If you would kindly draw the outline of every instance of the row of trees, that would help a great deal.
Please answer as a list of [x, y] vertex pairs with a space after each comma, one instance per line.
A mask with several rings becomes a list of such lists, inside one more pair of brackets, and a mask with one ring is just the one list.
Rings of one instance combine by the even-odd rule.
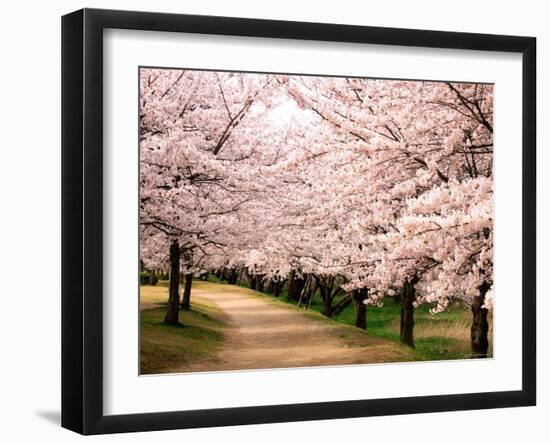
[[365, 304], [381, 304], [387, 296], [399, 297], [401, 304], [401, 342], [414, 347], [414, 308], [428, 302], [437, 313], [457, 299], [469, 305], [472, 311], [472, 355], [487, 356], [487, 310], [492, 308], [493, 182], [493, 97], [491, 85], [187, 71], [144, 69], [140, 70], [141, 224], [141, 257], [149, 269], [170, 269], [170, 292], [166, 322], [178, 323], [180, 271], [185, 277], [189, 295], [193, 274], [209, 271], [223, 272], [231, 283], [244, 271], [252, 288], [264, 285], [276, 293], [286, 280], [290, 297], [301, 297], [307, 305], [309, 295], [319, 291], [325, 316], [332, 316], [353, 302], [357, 307], [359, 327]]

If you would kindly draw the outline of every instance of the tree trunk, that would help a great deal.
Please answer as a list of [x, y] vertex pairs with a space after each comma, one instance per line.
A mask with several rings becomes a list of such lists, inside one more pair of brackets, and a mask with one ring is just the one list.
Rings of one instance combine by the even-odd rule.
[[190, 310], [190, 302], [192, 283], [193, 275], [191, 274], [185, 274], [184, 281], [184, 289], [182, 301], [181, 305], [181, 309], [186, 310]]
[[297, 277], [295, 269], [290, 272], [288, 283], [288, 291], [287, 296], [289, 299], [298, 302], [303, 289], [306, 282], [306, 279], [302, 277]]
[[242, 268], [238, 271], [237, 284], [242, 285], [246, 284], [246, 282], [244, 280], [244, 278], [246, 274], [244, 269]]
[[238, 275], [236, 269], [233, 268], [228, 271], [228, 283], [231, 284], [235, 285], [237, 283], [237, 279]]
[[228, 281], [227, 271], [224, 267], [223, 269], [222, 267], [220, 277], [220, 282], [227, 281]]
[[352, 302], [350, 297], [348, 301], [345, 297], [337, 306], [337, 310], [333, 305], [336, 295], [340, 289], [336, 283], [336, 276], [330, 276], [318, 277], [314, 275], [317, 286], [319, 289], [323, 305], [322, 314], [330, 318], [339, 313]]
[[257, 286], [257, 279], [255, 275], [253, 274], [247, 273], [247, 275], [249, 283], [249, 288], [253, 290], [256, 290]]
[[308, 307], [315, 291], [317, 286], [316, 285], [314, 276], [312, 274], [308, 274], [305, 278], [305, 283], [303, 286], [298, 298], [298, 306], [306, 305]]
[[280, 292], [286, 280], [281, 280], [279, 281], [274, 281], [274, 290], [273, 294], [275, 297], [279, 297], [280, 296]]
[[257, 291], [262, 292], [264, 292], [264, 280], [263, 275], [258, 275], [256, 285]]
[[318, 282], [319, 287], [320, 291], [321, 297], [323, 304], [322, 314], [330, 318], [331, 318], [333, 314], [332, 303], [332, 297], [330, 297], [330, 289], [326, 286], [320, 282]]
[[333, 313], [332, 310], [332, 302], [333, 301], [329, 300], [323, 304], [322, 314], [329, 318], [332, 318]]
[[179, 271], [180, 263], [180, 252], [178, 240], [174, 240], [170, 246], [170, 266], [169, 297], [165, 319], [166, 323], [175, 325], [180, 324], [179, 319], [179, 283], [180, 275]]
[[152, 272], [151, 270], [150, 284], [154, 286], [157, 285], [158, 281], [158, 276], [155, 270], [153, 270]]
[[307, 297], [307, 301], [308, 307], [311, 303], [312, 299], [313, 299], [318, 288], [318, 283], [316, 279], [314, 278], [311, 279], [311, 284], [308, 290]]
[[356, 315], [355, 326], [362, 329], [367, 330], [367, 306], [364, 302], [368, 299], [368, 289], [359, 289], [354, 292], [354, 298], [356, 302]]
[[479, 295], [474, 298], [471, 309], [472, 313], [471, 340], [471, 350], [473, 358], [486, 358], [488, 350], [488, 329], [489, 329], [487, 317], [488, 313], [487, 309], [483, 307], [485, 300], [485, 296], [491, 286], [487, 282], [483, 282], [479, 287]]
[[414, 347], [414, 338], [413, 334], [414, 324], [414, 306], [413, 304], [416, 298], [416, 290], [415, 286], [418, 282], [419, 278], [415, 276], [410, 281], [406, 280], [403, 285], [401, 309], [400, 342], [408, 346]]

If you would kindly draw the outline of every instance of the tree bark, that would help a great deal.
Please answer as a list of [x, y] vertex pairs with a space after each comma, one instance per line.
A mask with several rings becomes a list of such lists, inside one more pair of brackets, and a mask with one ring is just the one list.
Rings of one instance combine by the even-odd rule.
[[174, 240], [170, 246], [169, 254], [170, 266], [169, 297], [165, 319], [165, 323], [176, 325], [180, 324], [179, 319], [179, 293], [178, 293], [180, 277], [179, 269], [180, 265], [180, 250], [178, 241]]
[[256, 278], [256, 290], [260, 292], [264, 292], [264, 280], [263, 275], [258, 275]]
[[242, 268], [238, 271], [237, 284], [242, 285], [246, 284], [244, 278], [246, 274], [245, 270]]
[[317, 286], [316, 285], [314, 276], [311, 274], [305, 275], [305, 282], [299, 295], [298, 300], [297, 299], [299, 308], [304, 305], [309, 308], [309, 305]]
[[182, 299], [181, 308], [182, 309], [187, 311], [190, 310], [190, 302], [192, 283], [193, 275], [191, 274], [185, 274], [184, 281], [184, 290]]
[[333, 300], [330, 296], [330, 289], [325, 285], [320, 282], [318, 282], [321, 297], [323, 304], [322, 314], [330, 318], [331, 318], [333, 314], [332, 303]]
[[355, 291], [353, 295], [356, 303], [356, 315], [355, 326], [362, 329], [367, 330], [367, 306], [364, 302], [368, 299], [368, 289], [363, 288]]
[[[319, 277], [314, 275], [315, 279], [320, 290], [321, 300], [322, 298], [323, 305], [322, 314], [330, 318], [336, 314], [334, 313], [339, 313], [347, 306], [338, 305], [338, 311], [334, 310], [333, 304], [335, 297], [339, 290], [339, 287], [336, 283], [336, 276], [327, 276]], [[343, 299], [340, 303], [351, 303], [351, 299], [349, 300]]]
[[307, 301], [308, 307], [311, 303], [312, 299], [313, 299], [318, 288], [319, 287], [318, 284], [317, 280], [314, 278], [312, 278], [310, 287], [308, 289], [307, 297]]
[[332, 300], [328, 299], [323, 304], [322, 314], [329, 318], [332, 318], [333, 313], [332, 310]]
[[233, 268], [228, 270], [228, 277], [227, 279], [229, 284], [233, 284], [234, 286], [237, 282], [237, 279], [238, 275], [236, 269]]
[[227, 281], [228, 281], [228, 276], [226, 268], [222, 268], [220, 276], [220, 282]]
[[151, 271], [150, 284], [154, 286], [157, 285], [158, 281], [158, 276], [155, 270], [153, 270]]
[[483, 282], [479, 287], [479, 295], [474, 298], [471, 309], [472, 313], [471, 340], [471, 350], [473, 358], [486, 358], [489, 344], [488, 341], [488, 331], [489, 327], [487, 318], [488, 314], [488, 310], [483, 307], [486, 294], [490, 288], [490, 286], [487, 282]]
[[279, 281], [274, 281], [273, 284], [273, 294], [275, 297], [279, 297], [280, 296], [280, 292], [286, 280], [281, 280]]
[[414, 306], [413, 304], [416, 298], [416, 289], [415, 285], [418, 283], [419, 279], [416, 275], [410, 281], [406, 280], [403, 285], [401, 309], [400, 342], [406, 345], [414, 348], [414, 338], [413, 334], [414, 326]]
[[257, 279], [255, 275], [247, 272], [248, 282], [249, 282], [248, 285], [250, 289], [255, 290], [257, 289]]
[[298, 302], [305, 284], [305, 278], [301, 277], [298, 277], [296, 271], [292, 270], [290, 273], [288, 283], [288, 290], [287, 295], [288, 299]]

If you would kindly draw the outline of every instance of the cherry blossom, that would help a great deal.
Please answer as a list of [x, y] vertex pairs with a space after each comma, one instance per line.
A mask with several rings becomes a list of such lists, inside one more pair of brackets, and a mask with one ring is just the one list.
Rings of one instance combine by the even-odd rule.
[[289, 278], [304, 278], [311, 289], [318, 288], [329, 317], [344, 305], [334, 305], [337, 293], [347, 293], [342, 300], [381, 305], [387, 296], [402, 296], [402, 340], [413, 347], [412, 319], [416, 305], [429, 304], [435, 315], [457, 301], [472, 306], [472, 354], [485, 355], [487, 310], [493, 308], [493, 87], [487, 84], [211, 72], [170, 69], [140, 69], [140, 193], [141, 255], [146, 267], [168, 269], [175, 256], [170, 251], [179, 250], [177, 269], [187, 275], [219, 270], [241, 270], [263, 281], [282, 282]]

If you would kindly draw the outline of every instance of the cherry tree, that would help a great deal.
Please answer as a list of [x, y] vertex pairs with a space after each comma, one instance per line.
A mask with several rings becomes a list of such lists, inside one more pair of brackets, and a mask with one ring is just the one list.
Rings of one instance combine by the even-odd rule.
[[[226, 217], [248, 201], [248, 197], [241, 194], [233, 169], [228, 163], [238, 164], [254, 154], [257, 141], [254, 137], [254, 127], [245, 123], [257, 123], [259, 116], [267, 106], [254, 106], [268, 89], [271, 82], [270, 77], [223, 73], [160, 69], [140, 69], [140, 223], [143, 229], [156, 229], [164, 234], [170, 259], [170, 291], [166, 322], [178, 324], [180, 256], [184, 256], [185, 272], [189, 277], [193, 270], [193, 258], [215, 254], [212, 249], [223, 248], [223, 233], [227, 223]], [[191, 285], [191, 277], [185, 279]]]
[[[378, 303], [385, 296], [399, 289], [403, 296], [402, 323], [402, 342], [414, 345], [412, 333], [414, 306], [424, 302], [436, 303], [438, 310], [445, 309], [450, 298], [462, 298], [472, 305], [474, 320], [472, 330], [472, 348], [474, 353], [486, 354], [486, 345], [479, 353], [474, 342], [486, 341], [486, 306], [485, 297], [491, 298], [491, 251], [487, 245], [492, 244], [492, 197], [492, 89], [489, 85], [390, 81], [355, 79], [294, 78], [281, 80], [290, 85], [288, 94], [304, 107], [313, 111], [345, 138], [345, 142], [333, 144], [333, 148], [357, 154], [345, 183], [354, 183], [356, 190], [341, 194], [336, 200], [340, 208], [344, 208], [348, 240], [344, 243], [349, 249], [341, 255], [351, 264], [348, 270], [350, 282], [345, 285], [348, 290], [366, 288], [370, 291], [369, 302]], [[469, 228], [461, 231], [452, 224], [454, 231], [452, 236], [432, 223], [427, 229], [434, 237], [447, 238], [452, 251], [468, 250], [469, 260], [459, 263], [458, 255], [453, 266], [425, 246], [436, 244], [424, 232], [411, 230], [412, 221], [409, 206], [421, 198], [425, 209], [427, 198], [453, 193], [462, 206]], [[419, 218], [446, 217], [441, 212], [446, 207], [436, 205]], [[473, 236], [483, 240], [485, 247], [480, 249], [477, 244], [465, 247]], [[484, 226], [481, 231], [472, 232], [473, 226]], [[468, 188], [483, 191], [463, 194]], [[451, 280], [445, 289], [438, 283]], [[461, 289], [450, 283], [462, 281]], [[464, 203], [467, 199], [474, 204], [471, 208]], [[483, 267], [471, 262], [480, 259]], [[416, 289], [419, 283], [423, 288], [420, 294]], [[398, 281], [403, 282], [401, 289], [395, 286]], [[468, 280], [471, 284], [466, 291], [464, 286]], [[479, 275], [487, 276], [481, 284]]]
[[[245, 270], [253, 287], [262, 289], [264, 280], [277, 293], [287, 279], [290, 296], [304, 302], [319, 290], [326, 316], [333, 316], [353, 302], [357, 309], [357, 326], [366, 328], [366, 303], [380, 305], [386, 296], [401, 296], [401, 342], [413, 346], [414, 308], [428, 302], [436, 314], [458, 299], [472, 307], [472, 354], [479, 356], [487, 355], [487, 310], [492, 307], [492, 232], [493, 86], [480, 84], [313, 77], [144, 69], [140, 76], [141, 201], [142, 253], [145, 262], [168, 264], [171, 268], [169, 322], [177, 321], [177, 295], [180, 270], [187, 276], [187, 302], [193, 273], [209, 270], [228, 271], [235, 283], [238, 270]], [[346, 293], [335, 305], [337, 294]], [[275, 121], [286, 112], [284, 121]]]

